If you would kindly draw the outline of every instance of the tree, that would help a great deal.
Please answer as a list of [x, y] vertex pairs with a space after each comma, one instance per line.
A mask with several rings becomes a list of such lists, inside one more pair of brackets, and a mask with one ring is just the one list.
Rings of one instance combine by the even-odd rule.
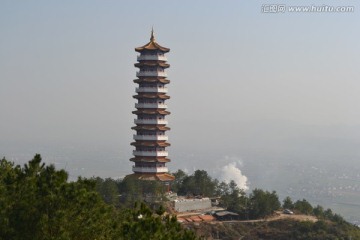
[[218, 184], [217, 183], [216, 190], [216, 195], [219, 196], [223, 196], [227, 195], [231, 193], [230, 190], [229, 185], [225, 182], [224, 181], [222, 182]]
[[106, 178], [104, 181], [102, 178], [98, 177], [92, 179], [96, 182], [96, 189], [97, 191], [106, 203], [109, 204], [116, 206], [120, 205], [119, 204], [119, 191], [118, 186], [116, 181], [110, 178]]
[[128, 207], [133, 206], [135, 202], [139, 202], [149, 200], [150, 198], [154, 201], [163, 201], [165, 192], [165, 186], [162, 182], [158, 181], [152, 181], [142, 180], [131, 178], [125, 178], [118, 184], [120, 193], [121, 195], [120, 202], [123, 206]]
[[[31, 161], [22, 168], [4, 159], [0, 160], [0, 240], [25, 240], [71, 239], [78, 240], [89, 239], [110, 240], [114, 239], [119, 240], [135, 239], [186, 240], [196, 239], [194, 233], [183, 229], [174, 217], [160, 215], [165, 211], [161, 208], [158, 209], [156, 214], [143, 204], [139, 205], [133, 209], [129, 208], [117, 209], [105, 203], [96, 191], [96, 180], [79, 178], [74, 182], [67, 182], [68, 174], [63, 170], [57, 171], [53, 165], [46, 166], [41, 161], [41, 156], [37, 154]], [[107, 181], [113, 190], [112, 180], [104, 180], [96, 179], [103, 184]]]
[[183, 229], [177, 221], [176, 217], [173, 217], [167, 214], [166, 216], [154, 214], [145, 204], [141, 203], [142, 204], [135, 204], [135, 208], [131, 210], [127, 210], [123, 213], [125, 216], [125, 220], [122, 229], [122, 235], [124, 239], [149, 240], [193, 240], [197, 239], [194, 233], [188, 230]]
[[180, 169], [174, 173], [173, 174], [175, 178], [175, 180], [171, 183], [171, 187], [172, 191], [177, 192], [181, 189], [183, 182], [186, 177], [188, 177], [188, 176], [185, 172]]
[[322, 206], [318, 205], [314, 208], [313, 209], [313, 214], [317, 217], [322, 219], [323, 217], [324, 219], [324, 210]]
[[288, 196], [283, 200], [283, 205], [281, 206], [285, 209], [293, 209], [294, 207], [294, 205], [292, 199]]
[[309, 202], [307, 200], [303, 199], [304, 200], [299, 200], [295, 202], [294, 206], [294, 210], [295, 209], [299, 211], [304, 214], [311, 214], [313, 212], [313, 208]]
[[248, 199], [245, 193], [242, 189], [239, 189], [237, 185], [234, 181], [230, 181], [229, 185], [228, 183], [222, 182], [218, 185], [220, 196], [221, 196], [220, 201], [221, 206], [231, 211], [235, 212], [239, 214], [245, 218], [247, 218], [248, 213], [247, 212], [247, 207]]
[[271, 214], [276, 210], [280, 208], [281, 205], [277, 195], [275, 191], [272, 192], [264, 191], [260, 189], [254, 189], [250, 195], [250, 211], [249, 213], [251, 218], [255, 218], [264, 217]]
[[212, 179], [205, 170], [196, 170], [194, 173], [194, 178], [196, 185], [196, 189], [195, 194], [209, 197], [213, 196], [213, 195], [215, 191], [215, 185]]
[[0, 239], [96, 239], [111, 239], [116, 232], [117, 221], [112, 209], [103, 202], [98, 194], [94, 191], [95, 183], [94, 181], [79, 178], [77, 182], [67, 183], [68, 174], [64, 170], [56, 171], [53, 165], [45, 166], [41, 161], [41, 157], [38, 153], [31, 161], [22, 168], [11, 163], [5, 159], [1, 160], [0, 169], [0, 183], [1, 195], [0, 199], [1, 213]]
[[189, 176], [185, 174], [184, 173], [183, 171], [179, 170], [176, 174], [180, 175], [180, 179], [178, 180], [179, 181], [175, 180], [175, 187], [173, 183], [173, 187], [174, 191], [177, 190], [179, 195], [185, 195], [189, 194], [196, 195], [200, 195], [210, 197], [214, 195], [216, 191], [216, 189], [217, 181], [212, 179], [205, 170], [196, 170], [193, 174]]
[[328, 208], [328, 210], [327, 208], [324, 212], [324, 217], [327, 219], [331, 219], [333, 215], [333, 214], [332, 210]]

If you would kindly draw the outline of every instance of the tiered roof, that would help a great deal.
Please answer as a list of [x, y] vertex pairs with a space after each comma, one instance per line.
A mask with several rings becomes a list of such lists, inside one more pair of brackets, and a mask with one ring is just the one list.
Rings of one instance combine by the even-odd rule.
[[137, 162], [159, 162], [163, 163], [170, 162], [170, 159], [169, 159], [165, 157], [145, 157], [137, 156], [139, 157], [134, 157], [130, 159], [130, 161]]
[[150, 147], [166, 147], [170, 146], [170, 143], [164, 141], [160, 141], [154, 142], [146, 141], [142, 142], [138, 141], [136, 142], [132, 142], [131, 145], [133, 146]]
[[145, 50], [159, 50], [165, 53], [170, 51], [170, 49], [162, 46], [157, 43], [154, 36], [154, 32], [152, 29], [151, 35], [150, 42], [148, 43], [143, 46], [135, 48], [135, 51], [140, 52], [144, 51]]
[[144, 62], [135, 63], [134, 66], [140, 68], [138, 67], [147, 66], [154, 67], [159, 66], [163, 68], [169, 68], [170, 66], [170, 64], [162, 62], [153, 61], [153, 62], [148, 61], [144, 61]]
[[169, 96], [164, 93], [139, 93], [138, 95], [134, 95], [133, 98], [140, 99], [138, 98], [143, 98], [160, 99], [168, 99], [171, 97]]
[[132, 81], [135, 83], [144, 83], [142, 82], [153, 83], [158, 82], [166, 84], [170, 83], [170, 80], [160, 77], [156, 77], [158, 78], [146, 78], [136, 79]]
[[137, 179], [142, 180], [150, 180], [167, 181], [172, 181], [176, 178], [175, 177], [167, 173], [149, 174], [143, 173], [133, 173], [135, 174], [128, 175], [127, 178]]
[[170, 128], [165, 126], [151, 125], [137, 125], [139, 126], [135, 126], [130, 129], [137, 130], [156, 130], [165, 131], [170, 130]]
[[137, 115], [140, 114], [147, 114], [151, 115], [154, 114], [165, 115], [169, 115], [170, 113], [171, 112], [159, 109], [139, 109], [137, 110], [132, 112], [132, 113]]

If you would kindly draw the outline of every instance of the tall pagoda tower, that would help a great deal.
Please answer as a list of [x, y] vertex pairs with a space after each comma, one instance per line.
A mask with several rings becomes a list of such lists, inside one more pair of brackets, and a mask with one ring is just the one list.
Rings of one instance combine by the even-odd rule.
[[139, 85], [136, 89], [136, 95], [132, 96], [138, 101], [135, 105], [136, 111], [132, 112], [137, 116], [134, 122], [137, 125], [131, 128], [137, 132], [132, 138], [136, 141], [131, 143], [135, 148], [133, 152], [134, 157], [129, 160], [135, 163], [132, 168], [134, 173], [127, 176], [133, 178], [143, 180], [154, 180], [161, 181], [166, 183], [174, 180], [174, 176], [170, 175], [165, 164], [170, 161], [166, 147], [170, 146], [166, 132], [171, 129], [167, 126], [166, 116], [170, 114], [167, 110], [166, 100], [170, 98], [167, 94], [168, 90], [166, 86], [171, 80], [166, 79], [167, 74], [164, 70], [170, 66], [167, 62], [167, 59], [164, 54], [170, 51], [170, 49], [162, 46], [157, 43], [155, 39], [153, 30], [152, 29], [150, 40], [146, 45], [134, 49], [141, 54], [136, 57], [138, 62], [134, 64], [139, 70], [136, 74], [137, 79], [133, 81]]

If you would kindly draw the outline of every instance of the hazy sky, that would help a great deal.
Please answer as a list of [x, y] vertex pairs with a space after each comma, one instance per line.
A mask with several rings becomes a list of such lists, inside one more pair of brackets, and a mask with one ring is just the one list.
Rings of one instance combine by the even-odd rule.
[[[172, 163], [169, 169], [205, 167], [219, 159], [239, 158], [245, 164], [255, 153], [266, 151], [273, 153], [290, 151], [310, 153], [346, 153], [359, 160], [360, 156], [357, 144], [360, 138], [360, 27], [360, 1], [230, 1], [113, 1], [109, 0], [103, 1], [25, 1], [1, 0], [0, 5], [0, 155], [11, 157], [28, 151], [51, 155], [54, 148], [57, 152], [80, 145], [86, 149], [108, 149], [112, 156], [112, 163], [126, 166], [124, 172], [130, 171], [130, 164], [133, 118], [135, 85], [132, 81], [135, 77], [136, 47], [143, 45], [149, 41], [151, 27], [154, 26], [157, 42], [171, 50], [167, 58], [172, 67], [167, 71], [171, 82], [169, 89], [169, 109], [172, 113], [169, 118]], [[261, 13], [262, 5], [276, 3], [300, 6], [314, 5], [355, 6], [353, 13]], [[93, 163], [97, 170], [90, 173], [101, 175], [102, 153], [98, 153], [99, 163]], [[70, 163], [75, 156], [65, 154]], [[80, 158], [86, 159], [88, 155], [80, 153]], [[265, 153], [262, 158], [267, 161]]]

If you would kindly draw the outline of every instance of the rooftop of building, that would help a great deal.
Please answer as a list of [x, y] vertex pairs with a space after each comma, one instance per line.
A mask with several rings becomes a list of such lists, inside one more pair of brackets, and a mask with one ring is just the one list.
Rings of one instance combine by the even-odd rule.
[[141, 180], [148, 180], [152, 181], [154, 180], [166, 182], [171, 181], [172, 181], [176, 178], [172, 175], [167, 173], [159, 173], [155, 174], [151, 173], [132, 173], [134, 174], [127, 175], [126, 178], [136, 179]]
[[140, 52], [144, 51], [145, 50], [159, 50], [163, 52], [169, 52], [170, 50], [171, 49], [162, 46], [157, 43], [155, 38], [153, 28], [151, 32], [150, 42], [149, 42], [143, 46], [135, 48], [135, 51]]

